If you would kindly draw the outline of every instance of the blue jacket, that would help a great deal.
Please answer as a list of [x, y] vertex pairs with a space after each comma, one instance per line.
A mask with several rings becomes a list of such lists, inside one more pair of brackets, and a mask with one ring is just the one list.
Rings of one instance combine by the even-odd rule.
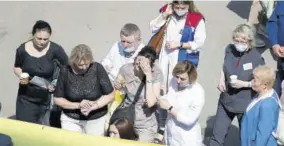
[[13, 146], [13, 143], [11, 137], [7, 135], [0, 133], [0, 146]]
[[267, 23], [267, 28], [268, 38], [270, 42], [270, 47], [271, 47], [276, 44], [279, 44], [280, 46], [284, 46], [284, 1], [277, 1], [277, 4], [272, 14]]
[[273, 137], [272, 132], [276, 129], [278, 122], [279, 109], [279, 105], [277, 101], [278, 99], [277, 93], [274, 91], [266, 95], [269, 98], [266, 98], [258, 102], [249, 110], [247, 110], [243, 117], [242, 121], [241, 136], [241, 146], [277, 146], [277, 142], [275, 138]]

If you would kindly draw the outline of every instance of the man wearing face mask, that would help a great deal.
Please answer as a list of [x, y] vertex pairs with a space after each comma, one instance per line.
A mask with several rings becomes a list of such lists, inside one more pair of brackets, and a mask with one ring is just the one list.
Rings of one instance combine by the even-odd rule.
[[255, 48], [255, 34], [253, 28], [246, 24], [242, 24], [237, 26], [233, 32], [233, 43], [228, 45], [226, 49], [223, 67], [219, 81], [218, 88], [221, 92], [217, 108], [216, 119], [213, 129], [213, 135], [210, 137], [209, 146], [223, 146], [226, 136], [231, 125], [233, 118], [237, 117], [239, 124], [240, 129], [241, 127], [240, 123], [242, 119], [243, 114], [245, 111], [254, 94], [255, 94], [251, 87], [252, 72], [257, 66], [265, 64], [261, 55]]
[[140, 42], [141, 38], [141, 32], [139, 28], [136, 24], [128, 23], [123, 26], [123, 27], [120, 32], [120, 41], [115, 42], [106, 57], [102, 60], [102, 64], [105, 68], [108, 74], [111, 81], [113, 82], [117, 76], [120, 68], [121, 67], [126, 64], [135, 62], [134, 61], [134, 59], [140, 51], [144, 46], [145, 45]]

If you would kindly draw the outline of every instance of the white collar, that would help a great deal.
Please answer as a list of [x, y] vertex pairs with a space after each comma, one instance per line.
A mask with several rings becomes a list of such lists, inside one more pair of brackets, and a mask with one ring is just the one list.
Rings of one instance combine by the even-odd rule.
[[[247, 113], [250, 109], [251, 109], [259, 102], [267, 98], [268, 98], [272, 97], [273, 99], [272, 95], [275, 93], [274, 89], [271, 89], [271, 90], [267, 92], [267, 93], [260, 97], [256, 98], [254, 98], [248, 106], [246, 110]], [[278, 102], [279, 104], [279, 101]]]
[[[138, 47], [133, 54], [129, 57], [127, 58], [130, 59], [134, 59], [145, 45], [141, 43], [140, 43]], [[117, 44], [120, 55], [124, 57], [125, 58], [126, 58], [124, 52], [124, 48], [121, 43], [121, 41], [118, 41]]]

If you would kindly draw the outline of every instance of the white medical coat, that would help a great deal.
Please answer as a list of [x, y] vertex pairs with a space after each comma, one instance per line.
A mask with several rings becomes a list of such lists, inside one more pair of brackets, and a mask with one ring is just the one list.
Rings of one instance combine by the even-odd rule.
[[112, 82], [115, 80], [118, 74], [120, 68], [124, 65], [128, 63], [133, 63], [135, 58], [141, 50], [145, 45], [144, 44], [140, 44], [138, 48], [132, 56], [128, 58], [126, 58], [123, 49], [124, 51], [124, 49], [121, 44], [119, 40], [118, 42], [114, 43], [112, 47], [105, 58], [101, 61], [102, 65], [106, 68], [107, 66], [111, 69], [109, 73], [109, 77]]
[[205, 102], [205, 95], [203, 87], [199, 83], [195, 83], [190, 87], [184, 90], [180, 91], [177, 90], [177, 83], [172, 79], [168, 94], [162, 97], [168, 100], [171, 105], [177, 110], [176, 118], [171, 115], [171, 113], [168, 113], [165, 129], [165, 141], [167, 146], [202, 146], [202, 141], [201, 128], [199, 124], [198, 125], [198, 120]]

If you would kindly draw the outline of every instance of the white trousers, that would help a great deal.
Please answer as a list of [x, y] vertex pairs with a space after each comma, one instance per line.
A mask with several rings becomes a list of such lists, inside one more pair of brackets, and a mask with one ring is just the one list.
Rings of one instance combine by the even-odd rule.
[[100, 136], [104, 136], [104, 126], [106, 118], [106, 116], [104, 116], [100, 118], [92, 120], [77, 120], [69, 117], [63, 113], [61, 115], [61, 123], [62, 129], [77, 132], [84, 133], [92, 135]]

